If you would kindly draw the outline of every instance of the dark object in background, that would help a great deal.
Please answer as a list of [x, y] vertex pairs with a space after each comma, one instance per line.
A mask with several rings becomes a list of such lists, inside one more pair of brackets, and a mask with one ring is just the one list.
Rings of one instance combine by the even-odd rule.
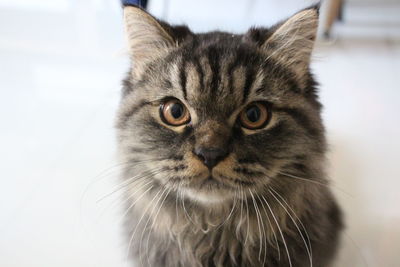
[[343, 21], [343, 12], [344, 0], [329, 0], [328, 3], [327, 15], [323, 26], [324, 28], [324, 37], [328, 39], [330, 38], [331, 33], [333, 24], [337, 21]]
[[148, 0], [122, 0], [122, 4], [125, 5], [133, 5], [141, 7], [144, 9], [146, 9], [147, 8]]

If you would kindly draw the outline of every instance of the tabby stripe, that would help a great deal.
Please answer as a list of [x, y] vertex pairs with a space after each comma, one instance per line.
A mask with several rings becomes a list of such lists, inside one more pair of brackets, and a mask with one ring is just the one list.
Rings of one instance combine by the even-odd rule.
[[303, 174], [306, 174], [308, 171], [308, 169], [306, 165], [302, 163], [294, 163], [290, 166], [288, 167], [292, 167]]
[[238, 173], [252, 176], [261, 175], [265, 174], [264, 173], [259, 171], [253, 170], [248, 169], [248, 168], [241, 167], [237, 167], [233, 169], [233, 171]]
[[215, 49], [211, 49], [210, 47], [208, 55], [208, 59], [210, 66], [212, 74], [213, 75], [212, 78], [210, 86], [211, 93], [215, 95], [215, 94], [218, 89], [218, 85], [220, 78], [220, 66], [219, 62], [220, 58], [218, 51]]
[[[284, 124], [284, 123], [279, 122], [272, 127], [273, 128], [268, 129], [268, 134], [271, 136], [282, 136], [284, 134], [288, 135], [287, 131], [285, 131], [287, 127]], [[290, 136], [293, 136], [293, 133], [290, 132]], [[271, 149], [270, 147], [269, 149]]]
[[243, 62], [245, 62], [241, 53], [239, 53], [235, 58], [231, 64], [232, 65], [228, 68], [230, 87], [230, 92], [233, 93], [234, 89], [239, 90], [243, 89], [241, 88], [233, 88], [233, 73], [237, 67], [243, 66], [247, 69], [245, 65], [243, 65]]
[[197, 58], [193, 59], [193, 62], [195, 66], [196, 70], [199, 75], [200, 89], [200, 91], [203, 91], [204, 89], [204, 71], [201, 66], [199, 59], [196, 57]]
[[254, 92], [255, 90], [256, 94], [259, 94], [264, 91], [268, 89], [269, 89], [267, 81], [267, 77], [265, 76], [263, 76], [262, 81], [260, 86], [254, 89]]
[[180, 79], [181, 91], [182, 89], [184, 99], [187, 100], [187, 91], [186, 87], [187, 85], [186, 66], [187, 65], [186, 61], [183, 61], [183, 62], [180, 69]]
[[151, 105], [153, 103], [144, 100], [142, 101], [136, 105], [132, 106], [127, 112], [123, 114], [123, 118], [122, 119], [118, 124], [118, 126], [122, 127], [125, 126], [129, 118], [139, 111], [142, 108], [147, 105]]
[[182, 161], [184, 157], [181, 155], [172, 155], [169, 159], [176, 161]]
[[127, 78], [123, 80], [123, 85], [122, 96], [124, 97], [129, 94], [129, 93], [133, 91], [133, 86], [129, 78]]
[[237, 66], [237, 64], [236, 59], [228, 68], [227, 72], [228, 78], [229, 79], [228, 83], [230, 94], [233, 94], [234, 90], [234, 89], [238, 89], [237, 88], [233, 88], [233, 73], [235, 70]]
[[259, 162], [253, 159], [247, 158], [242, 158], [244, 159], [239, 159], [237, 160], [239, 164], [252, 164], [257, 163]]
[[287, 114], [293, 118], [296, 122], [296, 123], [307, 131], [309, 135], [315, 137], [320, 135], [320, 134], [319, 130], [314, 127], [312, 122], [300, 109], [294, 108], [287, 108], [281, 107], [283, 108], [275, 108], [277, 107], [273, 108], [278, 111], [283, 112]]
[[171, 82], [172, 81], [166, 80], [165, 80], [163, 84], [165, 88], [165, 89], [169, 89], [173, 88], [173, 86]]
[[254, 69], [252, 68], [246, 68], [246, 75], [245, 84], [243, 89], [243, 93], [242, 104], [243, 104], [247, 101], [248, 95], [249, 97], [251, 87], [254, 81], [255, 75]]
[[[262, 65], [263, 70], [267, 72], [273, 72], [279, 79], [284, 80], [287, 85], [287, 89], [294, 93], [298, 94], [302, 93], [300, 89], [298, 88], [297, 84], [293, 78], [294, 74], [293, 71], [282, 65], [276, 61], [270, 58]], [[269, 89], [268, 88], [267, 86], [263, 86], [265, 87], [258, 88], [256, 92], [261, 93]], [[264, 79], [263, 83], [267, 82]]]
[[141, 153], [145, 152], [145, 149], [134, 147], [130, 147], [130, 151], [133, 153]]

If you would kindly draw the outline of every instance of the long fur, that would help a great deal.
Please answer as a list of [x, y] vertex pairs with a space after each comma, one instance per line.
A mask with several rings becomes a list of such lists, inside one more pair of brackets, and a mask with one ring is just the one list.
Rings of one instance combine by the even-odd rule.
[[[317, 26], [318, 13], [315, 8], [307, 9], [270, 29], [262, 28], [252, 29], [243, 35], [215, 32], [195, 35], [185, 26], [173, 27], [152, 17], [138, 7], [125, 7], [125, 15], [129, 46], [133, 63], [125, 82], [117, 120], [117, 129], [120, 159], [126, 165], [123, 177], [127, 198], [126, 204], [128, 243], [127, 254], [131, 255], [139, 266], [177, 267], [182, 266], [328, 266], [334, 257], [342, 227], [341, 212], [332, 195], [324, 172], [326, 144], [323, 124], [320, 116], [321, 106], [317, 97], [316, 83], [309, 71], [309, 63]], [[267, 101], [271, 107], [269, 124], [257, 130], [244, 129], [238, 122], [238, 115], [245, 106], [255, 101]], [[175, 127], [164, 123], [160, 116], [160, 105], [170, 97], [178, 98], [189, 110], [191, 117], [190, 124]], [[192, 152], [199, 145], [224, 148], [230, 153], [211, 170]]]

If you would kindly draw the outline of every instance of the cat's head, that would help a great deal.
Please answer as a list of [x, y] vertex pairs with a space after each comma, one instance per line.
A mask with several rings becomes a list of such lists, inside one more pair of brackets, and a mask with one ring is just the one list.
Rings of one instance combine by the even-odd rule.
[[201, 201], [221, 201], [241, 192], [264, 190], [269, 184], [285, 185], [285, 179], [279, 178], [283, 174], [298, 174], [306, 169], [317, 169], [325, 151], [324, 132], [320, 117], [320, 106], [316, 94], [315, 83], [309, 71], [310, 58], [316, 35], [318, 20], [318, 7], [313, 7], [299, 12], [290, 18], [270, 28], [253, 28], [243, 35], [218, 32], [194, 34], [185, 26], [174, 27], [156, 19], [141, 9], [133, 6], [123, 8], [132, 67], [125, 82], [118, 120], [119, 143], [128, 178], [140, 180], [168, 188], [177, 194]]

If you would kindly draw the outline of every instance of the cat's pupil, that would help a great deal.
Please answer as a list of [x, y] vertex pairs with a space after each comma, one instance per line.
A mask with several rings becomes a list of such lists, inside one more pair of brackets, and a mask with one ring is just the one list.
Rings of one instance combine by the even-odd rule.
[[246, 115], [249, 121], [252, 122], [257, 122], [260, 118], [261, 111], [260, 110], [257, 106], [253, 106], [249, 108], [248, 108], [246, 112]]
[[173, 118], [178, 119], [182, 116], [183, 112], [183, 106], [181, 104], [177, 103], [173, 104], [170, 110], [171, 110], [171, 114]]

